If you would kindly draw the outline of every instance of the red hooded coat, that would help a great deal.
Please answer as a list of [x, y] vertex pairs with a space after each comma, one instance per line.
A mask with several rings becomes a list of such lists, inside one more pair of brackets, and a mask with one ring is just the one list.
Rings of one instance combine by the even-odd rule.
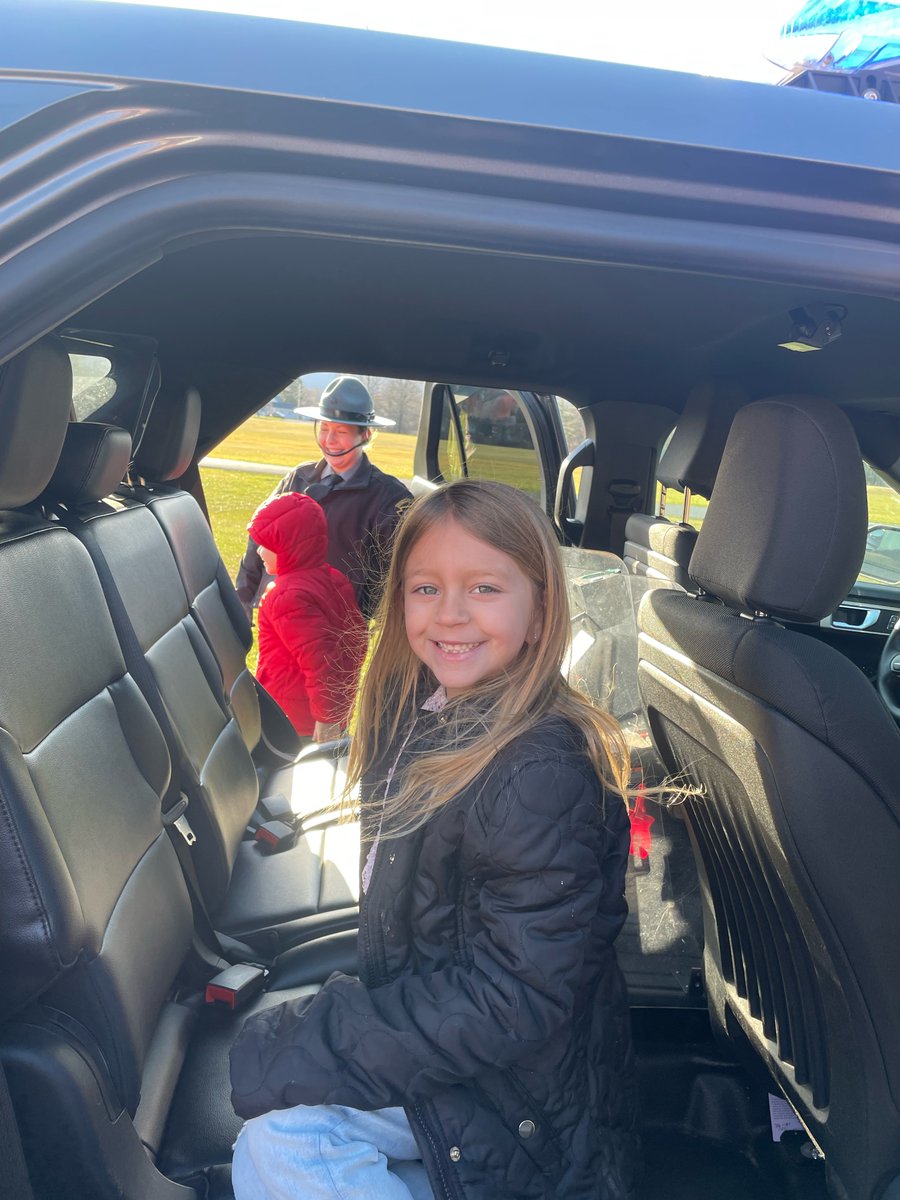
[[366, 649], [367, 629], [348, 578], [326, 563], [328, 536], [326, 519], [321, 505], [306, 495], [290, 491], [265, 502], [255, 513], [247, 529], [253, 541], [277, 554], [276, 578], [264, 594], [258, 609], [259, 654], [257, 679], [278, 702], [300, 735], [312, 735], [315, 722], [346, 724]]

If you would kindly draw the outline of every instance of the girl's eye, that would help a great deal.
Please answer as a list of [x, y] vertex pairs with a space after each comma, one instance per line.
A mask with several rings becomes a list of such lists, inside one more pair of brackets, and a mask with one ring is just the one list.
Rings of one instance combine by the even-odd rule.
[[430, 596], [437, 594], [437, 588], [433, 585], [419, 585], [413, 589], [413, 594], [417, 594]]
[[495, 593], [499, 590], [491, 585], [484, 584], [476, 586], [474, 590], [478, 594], [491, 594]]

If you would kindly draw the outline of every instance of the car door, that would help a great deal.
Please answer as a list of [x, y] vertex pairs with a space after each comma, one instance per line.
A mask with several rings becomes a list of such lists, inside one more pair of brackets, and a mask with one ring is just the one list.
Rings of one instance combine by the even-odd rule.
[[442, 383], [426, 384], [416, 448], [414, 482], [419, 489], [429, 482], [448, 482], [461, 478], [489, 479], [509, 484], [531, 495], [550, 515], [561, 461], [566, 451], [563, 431], [554, 397], [510, 389]]

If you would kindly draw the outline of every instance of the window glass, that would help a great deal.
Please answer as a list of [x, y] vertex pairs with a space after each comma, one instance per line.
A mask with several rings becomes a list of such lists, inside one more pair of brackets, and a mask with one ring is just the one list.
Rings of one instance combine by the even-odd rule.
[[[462, 439], [459, 460], [463, 473], [473, 478], [489, 479], [509, 484], [541, 501], [542, 479], [538, 457], [518, 393], [501, 389], [453, 387], [453, 391]], [[452, 446], [454, 437], [459, 441], [450, 419], [447, 431], [447, 456], [451, 479], [454, 466]]]
[[438, 445], [438, 468], [443, 479], [448, 482], [464, 477], [466, 473], [457, 423], [455, 416], [455, 405], [449, 394], [448, 389], [443, 388], [444, 399], [442, 407], [440, 433]]
[[[681, 522], [684, 509], [684, 493], [673, 488], [669, 487], [666, 491], [665, 517], [674, 522]], [[702, 525], [708, 504], [707, 500], [697, 495], [692, 494], [687, 524], [698, 530]], [[661, 485], [657, 482], [654, 512], [658, 512], [661, 495]]]
[[583, 418], [579, 410], [569, 401], [562, 397], [556, 397], [559, 412], [565, 437], [566, 453], [570, 453], [586, 438], [586, 431]]
[[894, 586], [900, 588], [900, 497], [892, 483], [865, 464], [868, 506], [868, 531], [865, 555], [859, 576], [860, 582]]
[[116, 391], [116, 384], [111, 375], [112, 364], [108, 357], [80, 354], [69, 354], [73, 374], [72, 395], [76, 420], [89, 420], [91, 416], [114, 396]]
[[[585, 440], [586, 430], [583, 417], [578, 409], [569, 401], [562, 397], [556, 397], [558, 409], [564, 433], [566, 454], [570, 453]], [[572, 474], [572, 494], [576, 500], [580, 492], [582, 476], [582, 468], [578, 467]]]

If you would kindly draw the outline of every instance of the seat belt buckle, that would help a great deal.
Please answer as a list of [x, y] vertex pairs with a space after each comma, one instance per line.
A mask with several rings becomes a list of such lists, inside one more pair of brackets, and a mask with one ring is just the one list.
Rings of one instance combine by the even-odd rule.
[[282, 820], [290, 823], [294, 816], [290, 801], [285, 795], [279, 793], [259, 799], [259, 808], [268, 820]]
[[296, 836], [296, 827], [284, 820], [271, 820], [258, 827], [253, 838], [263, 851], [270, 854], [289, 849], [294, 843]]
[[174, 827], [189, 847], [195, 845], [197, 838], [186, 814], [189, 803], [187, 796], [182, 792], [178, 800], [172, 807], [162, 814], [162, 822], [164, 827]]
[[261, 966], [249, 964], [235, 964], [215, 976], [206, 984], [205, 995], [205, 1003], [210, 1006], [227, 1008], [232, 1011], [237, 1011], [262, 990], [269, 974], [267, 970]]
[[188, 846], [192, 846], [196, 843], [197, 838], [190, 824], [186, 815], [182, 814], [173, 822], [174, 828], [176, 828]]

